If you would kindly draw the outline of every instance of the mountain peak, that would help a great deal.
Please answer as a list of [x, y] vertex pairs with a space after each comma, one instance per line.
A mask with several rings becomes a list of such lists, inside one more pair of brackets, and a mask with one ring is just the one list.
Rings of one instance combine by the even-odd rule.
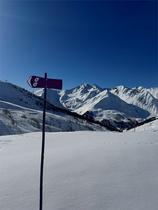
[[78, 86], [75, 88], [73, 89], [78, 90], [84, 90], [89, 91], [89, 90], [93, 91], [94, 90], [101, 91], [104, 89], [99, 86], [95, 84], [83, 83], [82, 84]]
[[115, 87], [118, 89], [124, 89], [126, 87], [123, 85], [119, 85]]
[[92, 88], [92, 85], [88, 83], [83, 83], [78, 87], [82, 88], [86, 88], [88, 89]]
[[78, 87], [90, 89], [92, 88], [96, 88], [100, 89], [102, 87], [99, 87], [99, 86], [95, 84], [83, 83]]

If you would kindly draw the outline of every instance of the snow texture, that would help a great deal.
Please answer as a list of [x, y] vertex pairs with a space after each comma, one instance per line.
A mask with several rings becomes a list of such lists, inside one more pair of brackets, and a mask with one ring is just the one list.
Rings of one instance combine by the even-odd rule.
[[[149, 126], [147, 131], [115, 133], [107, 132], [91, 132], [47, 133], [46, 138], [44, 175], [44, 210], [137, 210], [157, 210], [158, 202], [158, 127], [154, 130]], [[39, 197], [39, 174], [40, 164], [41, 134], [39, 133], [26, 134], [0, 137], [0, 171], [1, 175], [0, 184], [0, 210], [33, 210], [38, 209]]]

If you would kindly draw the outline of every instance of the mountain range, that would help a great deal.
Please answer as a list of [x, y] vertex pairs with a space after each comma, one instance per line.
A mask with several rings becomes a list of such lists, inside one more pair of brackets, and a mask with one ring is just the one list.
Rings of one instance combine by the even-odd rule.
[[[114, 88], [102, 88], [96, 85], [91, 85], [86, 83], [69, 90], [64, 90], [60, 91], [49, 89], [48, 92], [48, 101], [56, 106], [69, 110], [78, 114], [102, 123], [104, 125], [111, 125], [118, 129], [126, 129], [130, 128], [151, 118], [156, 118], [158, 115], [158, 88], [146, 88], [140, 87], [130, 88], [122, 86], [118, 86]], [[34, 93], [38, 96], [43, 97], [43, 90], [41, 89], [37, 91]]]
[[[103, 131], [107, 130], [116, 131], [121, 131], [135, 127], [138, 125], [157, 118], [158, 116], [158, 88], [151, 88], [149, 89], [141, 87], [133, 88], [129, 88], [122, 86], [118, 86], [114, 88], [102, 88], [96, 85], [82, 84], [69, 90], [65, 90], [57, 91], [59, 90], [48, 89], [47, 100], [47, 108], [46, 131], [65, 131], [88, 130], [96, 130]], [[0, 81], [0, 135], [9, 134], [13, 134], [29, 132], [40, 131], [42, 127], [43, 92], [43, 89], [38, 89], [34, 94], [22, 88], [7, 82]]]
[[[0, 81], [0, 135], [17, 134], [29, 132], [34, 132], [42, 130], [43, 99], [22, 88], [10, 83], [6, 82]], [[65, 131], [88, 130], [98, 130], [103, 131], [108, 129], [99, 123], [95, 123], [93, 120], [89, 120], [75, 113], [73, 113], [68, 110], [63, 109], [56, 107], [48, 102], [47, 103], [46, 128], [46, 131], [54, 132], [61, 131]]]

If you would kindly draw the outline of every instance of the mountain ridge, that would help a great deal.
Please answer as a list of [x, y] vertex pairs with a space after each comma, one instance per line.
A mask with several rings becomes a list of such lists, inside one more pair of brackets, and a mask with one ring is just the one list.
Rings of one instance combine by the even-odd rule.
[[[20, 87], [10, 83], [0, 81], [0, 135], [13, 134], [17, 134], [21, 133], [30, 132], [40, 131], [42, 128], [42, 120], [43, 102], [42, 98]], [[73, 113], [68, 110], [57, 107], [47, 101], [47, 108], [46, 127], [46, 131], [66, 131], [89, 130], [99, 130], [101, 131], [110, 129], [98, 122], [98, 123], [93, 120], [89, 120], [81, 116], [76, 113]]]
[[[88, 117], [101, 122], [103, 124], [109, 120], [111, 124], [119, 128], [131, 126], [131, 121], [134, 125], [137, 122], [142, 122], [150, 118], [158, 116], [158, 88], [144, 88], [140, 86], [134, 88], [130, 88], [123, 86], [117, 86], [113, 88], [102, 88], [96, 85], [92, 85], [87, 83], [84, 83], [68, 90], [64, 90], [56, 92], [56, 90], [49, 90], [49, 94], [48, 101], [53, 104], [59, 104], [66, 109], [71, 111]], [[59, 101], [54, 101], [53, 97], [55, 91], [59, 96], [55, 98]], [[39, 89], [38, 95], [42, 97], [43, 95], [43, 91]], [[120, 121], [120, 126], [118, 125]]]
[[[65, 131], [88, 130], [101, 130], [122, 131], [125, 129], [129, 129], [136, 126], [141, 123], [145, 122], [149, 119], [155, 119], [158, 115], [158, 108], [157, 104], [158, 88], [154, 89], [155, 88], [146, 89], [142, 87], [131, 89], [123, 86], [119, 86], [114, 88], [102, 88], [96, 85], [92, 85], [85, 83], [69, 90], [58, 90], [48, 89], [47, 100], [47, 110], [46, 131]], [[37, 89], [34, 94], [16, 85], [6, 82], [0, 81], [0, 128], [0, 135], [39, 131], [42, 127], [43, 93], [43, 89]], [[143, 100], [139, 99], [144, 96]]]

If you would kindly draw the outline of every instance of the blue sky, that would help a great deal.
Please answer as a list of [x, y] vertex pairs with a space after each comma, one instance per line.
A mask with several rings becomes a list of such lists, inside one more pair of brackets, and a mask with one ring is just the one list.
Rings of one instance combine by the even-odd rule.
[[136, 86], [158, 86], [157, 46], [156, 33], [157, 28], [156, 24], [156, 1], [152, 0], [146, 1], [124, 1], [120, 0], [116, 1], [33, 1], [16, 1], [0, 0], [0, 80], [7, 80], [23, 87], [28, 88], [26, 81], [30, 75], [37, 75], [42, 76], [47, 71], [49, 78], [63, 78], [64, 89], [71, 88], [78, 85], [83, 82], [97, 84], [103, 87], [113, 87], [117, 85], [123, 85], [131, 87]]

